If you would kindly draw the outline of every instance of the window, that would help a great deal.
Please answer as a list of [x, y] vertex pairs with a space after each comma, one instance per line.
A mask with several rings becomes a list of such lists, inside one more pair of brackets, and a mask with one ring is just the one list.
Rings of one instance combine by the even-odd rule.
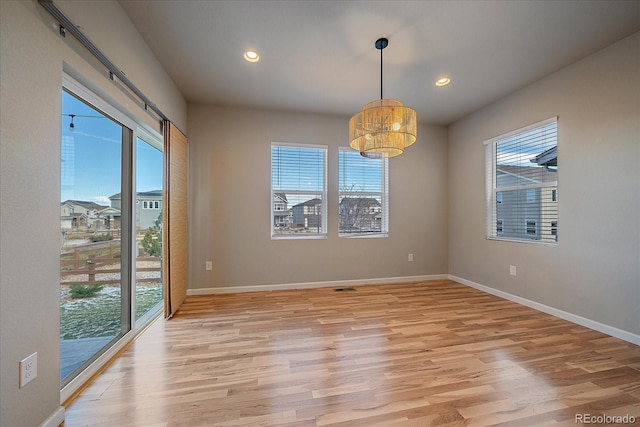
[[272, 238], [324, 238], [327, 234], [326, 220], [327, 216], [326, 195], [326, 170], [327, 146], [279, 143], [273, 143], [271, 147], [271, 234]]
[[388, 158], [377, 159], [373, 158], [366, 158], [350, 148], [341, 147], [339, 151], [339, 192], [338, 196], [339, 216], [339, 236], [343, 237], [352, 236], [388, 236]]
[[557, 242], [558, 230], [558, 222], [556, 221], [551, 221], [550, 226], [551, 224], [550, 234], [555, 237], [554, 238]]
[[557, 242], [558, 201], [558, 187], [557, 118], [553, 118], [485, 141], [487, 196], [487, 237], [505, 240], [516, 240], [552, 243]]
[[536, 235], [537, 233], [537, 224], [535, 220], [527, 220], [526, 223], [526, 234], [529, 235]]
[[144, 209], [148, 209], [148, 203], [147, 201], [143, 201], [143, 207]]

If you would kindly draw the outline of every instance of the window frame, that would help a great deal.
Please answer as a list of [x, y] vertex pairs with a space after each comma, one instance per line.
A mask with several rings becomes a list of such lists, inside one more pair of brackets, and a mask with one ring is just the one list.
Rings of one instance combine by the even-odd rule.
[[[269, 210], [270, 214], [270, 236], [272, 240], [301, 240], [326, 239], [328, 235], [327, 217], [328, 211], [327, 205], [328, 203], [327, 192], [328, 182], [327, 178], [328, 156], [328, 145], [300, 143], [282, 142], [272, 142], [270, 146], [270, 153], [269, 157], [270, 161], [270, 206]], [[273, 147], [278, 147], [308, 149], [313, 149], [321, 151], [323, 155], [322, 176], [322, 189], [320, 192], [297, 189], [282, 189], [274, 190], [274, 185], [273, 178], [274, 174], [273, 167]], [[275, 214], [285, 212], [288, 210], [286, 205], [284, 210], [275, 210], [274, 196], [279, 193], [304, 195], [315, 194], [320, 194], [322, 199], [320, 210], [320, 231], [317, 233], [296, 233], [276, 234], [276, 228], [274, 222], [274, 218]]]
[[[558, 124], [558, 116], [552, 117], [532, 124], [497, 136], [484, 141], [485, 149], [486, 209], [485, 225], [486, 239], [522, 243], [529, 243], [546, 246], [558, 246], [557, 229], [555, 235], [545, 236], [541, 228], [541, 221], [545, 220], [544, 216], [536, 221], [536, 234], [528, 234], [526, 223], [530, 218], [525, 219], [525, 225], [524, 232], [521, 237], [504, 236], [504, 220], [502, 232], [498, 232], [498, 204], [504, 204], [504, 195], [499, 199], [497, 194], [513, 191], [524, 191], [524, 200], [520, 203], [522, 206], [533, 203], [529, 197], [529, 192], [534, 191], [536, 195], [540, 194], [540, 205], [544, 204], [542, 193], [544, 189], [551, 188], [556, 197], [551, 203], [557, 207], [558, 201], [558, 180], [551, 182], [542, 182], [520, 185], [497, 187], [497, 167], [496, 160], [498, 143], [512, 137], [556, 123], [555, 133], [556, 150], [559, 144], [558, 137], [559, 133]], [[553, 220], [558, 221], [559, 210]]]
[[[341, 157], [340, 153], [345, 152], [360, 156], [361, 155], [349, 147], [340, 146], [338, 150], [338, 189], [337, 193], [338, 215], [338, 237], [343, 238], [387, 238], [389, 235], [389, 163], [388, 158], [384, 157], [380, 159], [375, 159], [382, 161], [381, 180], [381, 191], [345, 191], [340, 189], [342, 169], [341, 164]], [[379, 232], [354, 232], [346, 233], [340, 231], [340, 210], [341, 198], [346, 195], [361, 196], [379, 196], [381, 207], [381, 228]], [[366, 160], [373, 160], [362, 157]]]

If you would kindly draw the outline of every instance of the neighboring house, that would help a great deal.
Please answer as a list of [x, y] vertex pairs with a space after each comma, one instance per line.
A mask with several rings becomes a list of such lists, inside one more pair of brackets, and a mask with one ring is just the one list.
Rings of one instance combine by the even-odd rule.
[[79, 227], [87, 227], [87, 217], [85, 214], [77, 213], [72, 213], [67, 215], [61, 216], [61, 230], [68, 230], [75, 229]]
[[543, 241], [558, 241], [558, 201], [557, 178], [558, 156], [557, 145], [543, 152], [530, 161], [544, 167], [548, 174], [547, 178], [556, 182], [555, 186], [546, 186], [541, 189], [541, 199], [544, 203], [544, 207], [541, 211], [541, 236]]
[[274, 193], [273, 198], [273, 223], [275, 227], [283, 228], [291, 226], [292, 220], [292, 211], [287, 208], [288, 204], [287, 198], [285, 193]]
[[142, 192], [137, 193], [136, 202], [137, 211], [136, 220], [136, 227], [139, 229], [144, 230], [154, 225], [156, 221], [161, 214], [163, 205], [163, 194], [162, 190], [152, 190], [154, 191]]
[[101, 229], [108, 230], [119, 230], [121, 223], [121, 210], [111, 207], [104, 207], [99, 213], [100, 223], [100, 227], [96, 228], [99, 230]]
[[[162, 190], [151, 190], [153, 191], [142, 192], [138, 192], [136, 196], [136, 209], [137, 213], [136, 218], [136, 228], [139, 230], [144, 230], [154, 225], [162, 211], [163, 203], [163, 194]], [[109, 197], [111, 204], [111, 208], [117, 209], [119, 213], [122, 205], [121, 194], [120, 192]], [[120, 216], [118, 215], [118, 221]]]
[[340, 217], [339, 231], [344, 233], [357, 232], [372, 232], [381, 231], [382, 219], [382, 205], [376, 198], [370, 197], [343, 197], [339, 205], [339, 219]]
[[311, 228], [322, 227], [322, 200], [318, 198], [316, 198], [300, 203], [292, 207], [292, 214], [293, 224], [297, 227]]
[[98, 226], [99, 219], [98, 212], [106, 207], [92, 202], [76, 200], [67, 200], [61, 203], [61, 212], [60, 216], [61, 220], [61, 228], [66, 230], [73, 229], [80, 227], [95, 228]]
[[122, 203], [121, 198], [122, 200], [121, 193], [117, 193], [109, 197], [111, 207], [114, 208], [121, 210]]
[[535, 163], [541, 166], [551, 170], [557, 170], [557, 145], [549, 149], [538, 155], [534, 158], [529, 161]]
[[[532, 239], [553, 242], [557, 241], [558, 226], [557, 159], [557, 146], [535, 157], [531, 162], [541, 166], [533, 166], [497, 165], [496, 182], [497, 189], [504, 188], [505, 190], [496, 192], [496, 225], [497, 235], [505, 238], [514, 237], [522, 238], [524, 236]], [[523, 186], [530, 188], [516, 189]]]

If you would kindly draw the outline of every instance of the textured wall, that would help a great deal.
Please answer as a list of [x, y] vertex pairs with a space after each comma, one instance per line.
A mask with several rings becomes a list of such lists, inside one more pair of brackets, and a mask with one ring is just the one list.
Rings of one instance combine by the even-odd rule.
[[[640, 178], [640, 34], [637, 33], [485, 108], [452, 125], [449, 131], [449, 273], [456, 276], [636, 334], [640, 332]], [[559, 190], [559, 244], [555, 247], [485, 240], [484, 140], [553, 116], [558, 116]], [[509, 265], [516, 265], [518, 276], [509, 276]]]
[[[348, 117], [189, 105], [188, 114], [190, 134], [190, 289], [366, 279], [437, 274], [447, 274], [447, 173], [446, 128], [420, 126], [418, 141], [401, 156], [390, 159], [390, 230], [388, 238], [350, 239], [337, 237], [338, 214], [337, 185], [337, 155], [339, 145], [348, 146]], [[328, 238], [321, 240], [270, 240], [270, 145], [272, 141], [328, 145]], [[205, 271], [205, 260], [213, 260], [213, 271]], [[414, 253], [414, 263], [407, 262], [407, 253]]]
[[[133, 101], [83, 58], [84, 52], [75, 45], [71, 35], [62, 40], [48, 13], [34, 1], [1, 1], [0, 6], [0, 306], [0, 426], [37, 426], [58, 410], [60, 402], [59, 353], [60, 145], [61, 94], [63, 69], [70, 71], [117, 104], [136, 114], [152, 128], [158, 128], [157, 122], [140, 110]], [[127, 74], [168, 115], [186, 128], [186, 103], [152, 55], [117, 2], [55, 2], [67, 15], [89, 33], [89, 37], [119, 66], [125, 61]], [[38, 354], [38, 377], [23, 388], [18, 389], [18, 362], [37, 350]], [[144, 82], [150, 75], [153, 83]]]

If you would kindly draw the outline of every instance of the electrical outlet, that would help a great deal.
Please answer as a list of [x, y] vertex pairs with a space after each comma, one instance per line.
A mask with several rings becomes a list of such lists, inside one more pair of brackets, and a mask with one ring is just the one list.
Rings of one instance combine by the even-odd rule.
[[413, 254], [411, 253], [409, 254], [408, 255], [408, 262], [413, 262]]
[[513, 276], [517, 276], [517, 270], [516, 266], [512, 265], [510, 265], [510, 275]]
[[205, 269], [208, 271], [212, 270], [212, 261], [206, 261], [205, 265]]
[[23, 387], [28, 383], [37, 377], [37, 352], [36, 352], [19, 362], [19, 369], [20, 375], [19, 388]]

